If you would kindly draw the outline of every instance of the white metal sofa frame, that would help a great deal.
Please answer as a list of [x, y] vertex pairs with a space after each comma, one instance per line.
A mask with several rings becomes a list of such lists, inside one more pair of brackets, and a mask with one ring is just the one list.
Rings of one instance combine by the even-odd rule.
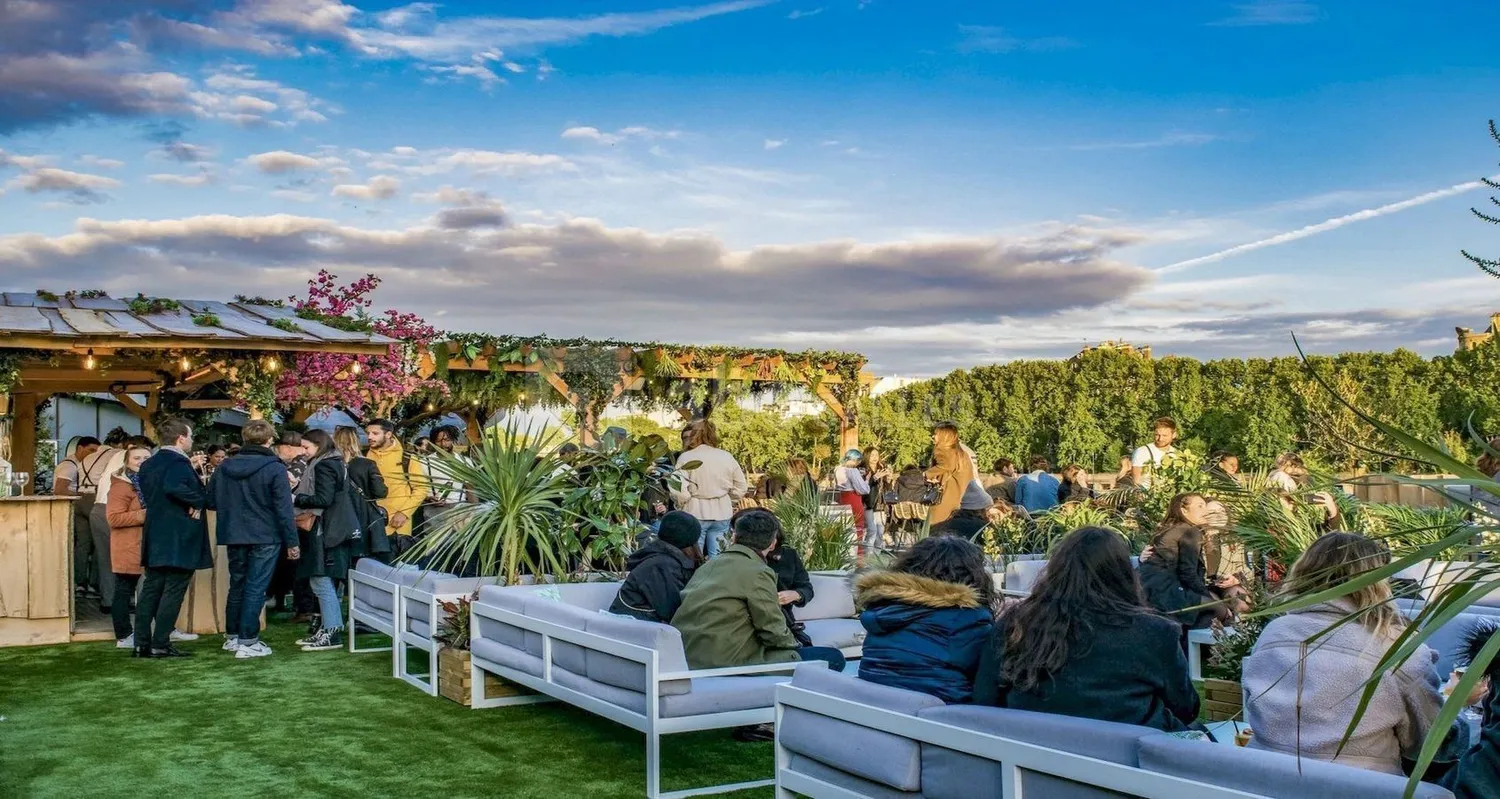
[[[476, 603], [472, 607], [472, 614], [542, 635], [542, 674], [541, 678], [471, 655], [472, 688], [471, 707], [477, 709], [559, 700], [646, 734], [647, 756], [647, 799], [674, 799], [731, 792], [774, 785], [777, 780], [771, 779], [666, 792], [660, 790], [661, 735], [738, 727], [772, 722], [778, 716], [774, 706], [762, 708], [667, 718], [660, 717], [660, 683], [687, 679], [788, 673], [804, 663], [800, 662], [664, 673], [660, 671], [658, 651], [537, 619], [489, 605]], [[644, 665], [646, 671], [646, 713], [642, 714], [553, 682], [553, 640], [569, 643]], [[532, 689], [545, 696], [486, 698], [484, 687], [485, 672]], [[474, 625], [476, 637], [481, 627]]]
[[[350, 654], [393, 651], [392, 664], [392, 676], [400, 676], [398, 657], [400, 647], [396, 646], [400, 627], [404, 626], [405, 610], [402, 604], [402, 586], [397, 583], [381, 579], [357, 570], [349, 570], [348, 575], [350, 582], [348, 594], [347, 646]], [[391, 619], [389, 623], [374, 615], [368, 615], [358, 608], [355, 603], [356, 583], [390, 596], [393, 610]], [[392, 646], [382, 647], [359, 648], [357, 643], [358, 627], [360, 623], [388, 636], [392, 642]]]
[[790, 769], [790, 754], [782, 745], [779, 733], [785, 708], [796, 708], [997, 762], [1002, 766], [1002, 795], [1007, 799], [1040, 799], [1040, 793], [1023, 793], [1023, 772], [1037, 772], [1149, 799], [1267, 799], [1259, 795], [1207, 784], [1015, 740], [908, 715], [785, 684], [777, 687], [775, 712], [778, 734], [776, 749], [776, 799], [790, 799], [798, 795], [821, 799], [867, 799], [863, 794]]
[[[438, 664], [439, 651], [445, 646], [435, 639], [442, 614], [440, 609], [441, 603], [458, 601], [463, 598], [472, 596], [484, 582], [480, 579], [448, 578], [439, 582], [459, 582], [473, 584], [469, 590], [453, 592], [424, 591], [414, 586], [399, 586], [401, 616], [396, 617], [397, 635], [392, 638], [396, 644], [393, 655], [395, 676], [433, 696], [438, 696], [439, 669]], [[428, 607], [428, 634], [425, 638], [411, 629], [408, 607], [413, 604]], [[428, 654], [428, 670], [426, 676], [411, 673], [408, 668], [410, 661], [409, 647], [414, 647]]]

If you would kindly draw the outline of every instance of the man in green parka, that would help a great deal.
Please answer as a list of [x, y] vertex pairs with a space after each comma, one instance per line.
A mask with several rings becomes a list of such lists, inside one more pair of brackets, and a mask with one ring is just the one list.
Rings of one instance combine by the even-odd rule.
[[846, 661], [840, 650], [830, 647], [801, 647], [788, 627], [777, 594], [775, 574], [765, 560], [781, 530], [777, 517], [762, 508], [737, 513], [733, 523], [733, 543], [713, 560], [698, 568], [681, 595], [682, 603], [671, 622], [682, 634], [687, 661], [691, 669], [708, 669], [814, 660], [826, 661], [831, 669], [842, 671]]

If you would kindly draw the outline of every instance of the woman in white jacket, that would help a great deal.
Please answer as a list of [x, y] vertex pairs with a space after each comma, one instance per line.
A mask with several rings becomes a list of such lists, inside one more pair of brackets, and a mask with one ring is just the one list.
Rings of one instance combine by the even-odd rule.
[[736, 505], [748, 492], [748, 483], [743, 470], [730, 453], [718, 447], [719, 439], [715, 426], [706, 419], [692, 422], [683, 431], [684, 451], [676, 463], [683, 477], [672, 493], [677, 507], [698, 519], [704, 530], [698, 548], [710, 559], [717, 556], [723, 545], [721, 538], [727, 535]]

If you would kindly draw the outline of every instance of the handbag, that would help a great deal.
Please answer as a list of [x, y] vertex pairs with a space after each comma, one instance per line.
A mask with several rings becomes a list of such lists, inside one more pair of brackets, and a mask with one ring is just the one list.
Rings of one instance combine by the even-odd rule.
[[943, 495], [943, 489], [941, 484], [930, 483], [926, 485], [923, 493], [922, 504], [929, 505], [936, 505], [941, 502]]

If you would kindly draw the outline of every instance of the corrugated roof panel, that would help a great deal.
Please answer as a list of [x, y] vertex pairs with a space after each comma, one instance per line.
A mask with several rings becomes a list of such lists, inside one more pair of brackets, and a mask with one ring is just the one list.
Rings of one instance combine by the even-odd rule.
[[365, 342], [375, 338], [370, 334], [340, 330], [317, 322], [297, 317], [294, 308], [235, 304], [233, 307], [266, 319], [286, 319], [296, 324], [313, 339], [331, 342]]
[[220, 318], [220, 327], [252, 337], [288, 341], [299, 341], [318, 343], [319, 339], [306, 334], [287, 331], [271, 326], [261, 317], [245, 313], [226, 303], [214, 301], [182, 301], [184, 306], [195, 312], [211, 312]]
[[102, 316], [126, 335], [133, 337], [159, 337], [168, 335], [167, 333], [144, 322], [128, 312], [117, 311], [100, 312]]
[[7, 306], [0, 306], [0, 332], [7, 333], [51, 333], [51, 325], [38, 309], [28, 306]]
[[102, 313], [98, 311], [69, 308], [60, 308], [57, 312], [66, 323], [74, 330], [83, 335], [119, 336], [128, 334], [116, 326]]
[[70, 301], [74, 308], [98, 311], [128, 311], [128, 303], [123, 300], [108, 297], [88, 298], [75, 297]]
[[235, 339], [245, 338], [245, 336], [230, 330], [217, 327], [199, 325], [193, 321], [192, 314], [186, 311], [177, 311], [138, 316], [142, 321], [175, 335], [198, 338], [216, 337]]
[[33, 307], [36, 296], [32, 293], [12, 292], [7, 292], [0, 295], [0, 305], [14, 307]]
[[63, 319], [58, 308], [54, 307], [40, 306], [36, 309], [48, 322], [53, 335], [68, 337], [73, 337], [78, 335], [77, 331]]

